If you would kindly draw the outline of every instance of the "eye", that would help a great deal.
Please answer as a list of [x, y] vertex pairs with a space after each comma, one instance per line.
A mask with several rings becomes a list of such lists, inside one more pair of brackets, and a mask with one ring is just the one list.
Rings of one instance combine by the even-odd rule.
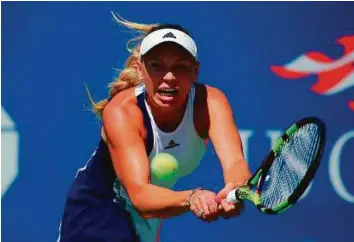
[[174, 69], [178, 71], [188, 71], [190, 68], [190, 66], [186, 64], [181, 64], [183, 63], [179, 64], [178, 64], [174, 66]]
[[153, 61], [149, 63], [150, 68], [154, 70], [155, 71], [159, 71], [163, 70], [163, 66], [160, 62], [156, 61]]

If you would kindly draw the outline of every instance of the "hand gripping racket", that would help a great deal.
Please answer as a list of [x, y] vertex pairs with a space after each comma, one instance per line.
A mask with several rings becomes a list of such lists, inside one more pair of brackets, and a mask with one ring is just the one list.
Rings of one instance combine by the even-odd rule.
[[315, 117], [307, 117], [291, 125], [281, 137], [277, 139], [274, 146], [262, 164], [246, 184], [230, 192], [225, 200], [228, 202], [237, 202], [241, 200], [248, 200], [254, 204], [261, 212], [268, 214], [279, 214], [285, 211], [295, 204], [304, 192], [314, 177], [320, 162], [325, 142], [325, 125], [321, 120]]

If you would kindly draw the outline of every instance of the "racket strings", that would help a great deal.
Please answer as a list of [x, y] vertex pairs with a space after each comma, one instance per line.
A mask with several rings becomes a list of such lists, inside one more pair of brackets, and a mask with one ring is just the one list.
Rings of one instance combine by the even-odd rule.
[[307, 124], [302, 127], [289, 138], [287, 142], [284, 143], [283, 147], [273, 162], [266, 176], [262, 189], [262, 203], [265, 207], [272, 208], [278, 205], [290, 197], [306, 174], [317, 152], [319, 144], [319, 130], [317, 125], [313, 124]]

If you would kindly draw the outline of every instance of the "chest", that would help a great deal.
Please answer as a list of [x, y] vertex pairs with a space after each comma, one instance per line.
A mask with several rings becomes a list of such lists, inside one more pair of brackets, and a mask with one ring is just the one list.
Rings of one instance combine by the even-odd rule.
[[152, 150], [149, 156], [150, 162], [156, 154], [163, 152], [168, 153], [172, 155], [176, 158], [178, 165], [178, 170], [175, 179], [168, 181], [160, 181], [153, 177], [152, 178], [152, 182], [159, 185], [167, 187], [172, 187], [178, 179], [187, 175], [194, 171], [200, 163], [205, 153], [206, 149], [205, 145], [204, 140], [200, 138], [194, 128], [195, 127], [189, 127], [185, 129], [175, 133], [171, 135], [162, 134], [156, 131], [154, 133], [154, 145]]

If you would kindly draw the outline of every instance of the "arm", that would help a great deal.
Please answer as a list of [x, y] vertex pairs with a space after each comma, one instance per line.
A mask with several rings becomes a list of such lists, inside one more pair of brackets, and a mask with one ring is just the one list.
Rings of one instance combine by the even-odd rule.
[[149, 161], [145, 149], [144, 140], [141, 133], [143, 122], [143, 118], [138, 107], [134, 104], [130, 104], [125, 106], [117, 104], [115, 105], [110, 103], [105, 109], [103, 115], [103, 126], [107, 139], [107, 143], [113, 163], [115, 171], [119, 179], [126, 190], [133, 204], [137, 210], [144, 218], [155, 217], [169, 217], [178, 215], [188, 211], [189, 207], [186, 203], [191, 191], [187, 191], [175, 192], [171, 190], [156, 186], [150, 183], [150, 172]]
[[232, 111], [229, 103], [225, 95], [220, 90], [211, 87], [207, 87], [208, 96], [207, 101], [210, 123], [209, 132], [209, 136], [213, 144], [222, 166], [225, 186], [216, 196], [216, 200], [219, 204], [218, 209], [220, 211], [220, 215], [227, 219], [239, 215], [243, 209], [243, 203], [231, 204], [227, 203], [225, 199], [228, 193], [236, 187], [244, 184], [251, 176], [251, 174], [247, 163], [244, 158], [241, 139], [238, 130], [234, 121]]
[[243, 185], [251, 176], [251, 174], [247, 163], [244, 158], [241, 140], [238, 130], [233, 118], [233, 114], [229, 103], [225, 95], [220, 90], [211, 87], [207, 87], [208, 96], [207, 101], [210, 123], [209, 132], [209, 136], [212, 142], [222, 166], [225, 185], [232, 184], [235, 186]]

